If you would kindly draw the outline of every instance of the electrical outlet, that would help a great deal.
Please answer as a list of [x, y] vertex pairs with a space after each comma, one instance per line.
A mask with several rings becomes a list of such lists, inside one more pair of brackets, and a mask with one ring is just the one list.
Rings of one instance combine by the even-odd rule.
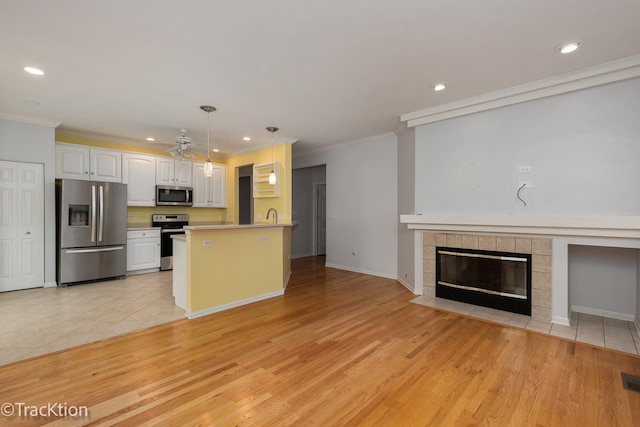
[[262, 236], [261, 239], [262, 242], [266, 242], [268, 241], [268, 237], [266, 236]]
[[205, 213], [203, 216], [204, 218], [208, 218], [209, 215]]
[[357, 255], [357, 251], [354, 249], [352, 249], [352, 255]]
[[213, 246], [213, 240], [203, 240], [203, 245], [204, 247], [208, 247]]
[[136, 216], [133, 215], [128, 215], [128, 219], [132, 219]]
[[519, 172], [521, 173], [525, 173], [533, 171], [531, 166], [520, 166], [519, 168]]
[[[532, 181], [518, 181], [518, 186], [519, 190], [521, 188], [526, 189], [532, 188]], [[524, 188], [523, 187], [524, 185]]]

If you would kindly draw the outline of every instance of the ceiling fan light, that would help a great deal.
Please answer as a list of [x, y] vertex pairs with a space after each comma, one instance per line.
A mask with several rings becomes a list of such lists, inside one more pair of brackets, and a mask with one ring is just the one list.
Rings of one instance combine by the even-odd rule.
[[269, 184], [271, 185], [275, 185], [277, 180], [276, 181], [276, 176], [274, 171], [272, 170], [269, 175], [268, 180]]
[[203, 172], [205, 177], [211, 177], [213, 174], [213, 165], [210, 160], [211, 159], [207, 159], [207, 160], [204, 164]]

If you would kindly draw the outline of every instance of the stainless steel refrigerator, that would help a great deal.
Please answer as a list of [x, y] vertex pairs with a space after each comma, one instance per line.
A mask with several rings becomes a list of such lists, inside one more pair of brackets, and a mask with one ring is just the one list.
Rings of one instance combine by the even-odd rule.
[[65, 286], [70, 283], [95, 280], [126, 275], [127, 205], [127, 184], [59, 179], [56, 181], [57, 231], [57, 281], [60, 286]]

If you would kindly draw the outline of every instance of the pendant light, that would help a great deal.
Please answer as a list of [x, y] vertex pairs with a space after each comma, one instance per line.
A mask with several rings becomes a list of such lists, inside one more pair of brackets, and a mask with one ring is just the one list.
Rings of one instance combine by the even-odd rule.
[[210, 151], [210, 135], [209, 120], [209, 116], [211, 112], [216, 111], [215, 107], [208, 105], [204, 105], [199, 107], [207, 113], [207, 159], [204, 165], [203, 171], [205, 177], [211, 177], [213, 174], [213, 166], [211, 162], [209, 157]]
[[[270, 132], [271, 132], [272, 138], [271, 136], [272, 142], [272, 164], [274, 164], [274, 158], [273, 154], [274, 146], [274, 133], [279, 130], [278, 129], [277, 127], [269, 127], [265, 128]], [[277, 181], [276, 175], [274, 171], [274, 170], [273, 166], [272, 169], [269, 175], [268, 180], [269, 184], [271, 185], [275, 185]]]

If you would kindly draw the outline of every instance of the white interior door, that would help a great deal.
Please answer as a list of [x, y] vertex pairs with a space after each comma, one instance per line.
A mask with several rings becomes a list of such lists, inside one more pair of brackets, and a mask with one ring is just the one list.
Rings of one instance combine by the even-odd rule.
[[315, 202], [316, 210], [316, 255], [326, 255], [326, 184], [317, 184], [316, 187], [316, 204]]
[[36, 164], [0, 161], [0, 291], [7, 291], [37, 287], [42, 287], [44, 283], [44, 197], [43, 164]]

